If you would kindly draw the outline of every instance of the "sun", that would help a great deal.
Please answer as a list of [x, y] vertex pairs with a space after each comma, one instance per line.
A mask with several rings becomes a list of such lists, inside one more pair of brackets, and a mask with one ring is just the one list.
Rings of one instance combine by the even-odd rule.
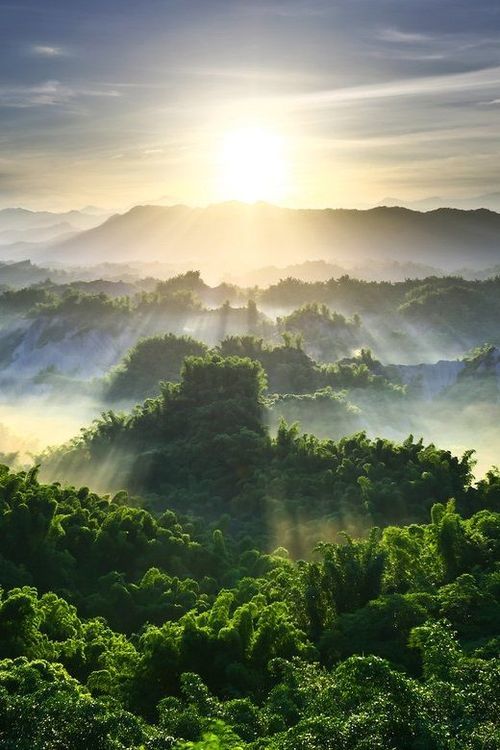
[[285, 152], [285, 139], [275, 131], [259, 126], [252, 125], [239, 128], [225, 133], [220, 140], [217, 157], [217, 169], [218, 193], [221, 198], [227, 200], [239, 200], [247, 202], [253, 202], [261, 200], [270, 201], [278, 201], [285, 197], [287, 190], [287, 160]]

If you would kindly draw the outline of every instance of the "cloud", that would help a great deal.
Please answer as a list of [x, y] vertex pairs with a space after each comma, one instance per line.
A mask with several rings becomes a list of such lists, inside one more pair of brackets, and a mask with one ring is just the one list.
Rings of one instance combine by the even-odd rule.
[[395, 28], [385, 28], [379, 30], [377, 34], [378, 39], [382, 41], [399, 44], [410, 44], [427, 43], [433, 40], [433, 36], [421, 33], [415, 33], [405, 32]]
[[32, 86], [0, 86], [0, 107], [23, 108], [64, 105], [81, 97], [120, 97], [120, 92], [113, 89], [98, 89], [74, 88], [66, 85], [56, 80], [51, 80]]
[[462, 73], [402, 79], [375, 84], [362, 85], [315, 92], [287, 98], [290, 105], [307, 108], [327, 108], [334, 105], [356, 101], [436, 95], [442, 96], [447, 93], [486, 89], [500, 85], [500, 66]]
[[483, 32], [479, 33], [465, 30], [428, 33], [405, 31], [395, 27], [378, 27], [375, 31], [373, 37], [377, 41], [372, 52], [375, 56], [397, 60], [418, 61], [438, 61], [446, 59], [454, 59], [465, 67], [468, 61], [471, 67], [476, 63], [486, 65], [486, 60], [490, 59], [492, 65], [497, 64], [498, 58], [496, 52], [497, 40], [494, 35]]
[[41, 45], [33, 45], [30, 50], [31, 54], [35, 56], [42, 57], [51, 58], [64, 56], [66, 53], [61, 47]]

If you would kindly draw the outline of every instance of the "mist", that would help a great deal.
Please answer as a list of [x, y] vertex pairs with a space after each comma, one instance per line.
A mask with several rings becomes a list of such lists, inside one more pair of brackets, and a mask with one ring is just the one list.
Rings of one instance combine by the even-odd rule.
[[99, 416], [102, 410], [102, 404], [96, 399], [81, 396], [75, 389], [69, 400], [67, 396], [28, 396], [3, 398], [0, 402], [0, 452], [5, 460], [10, 456], [9, 464], [15, 467], [30, 466], [37, 462], [39, 456], [50, 446], [57, 446], [67, 442], [78, 434], [82, 426], [90, 423]]
[[[163, 277], [141, 275], [141, 265], [105, 265], [69, 270], [45, 269], [27, 262], [0, 267], [10, 284], [0, 296], [3, 317], [0, 329], [1, 453], [15, 455], [17, 464], [26, 464], [51, 446], [64, 444], [105, 411], [130, 412], [135, 404], [160, 394], [160, 380], [180, 381], [184, 357], [214, 350], [226, 355], [248, 356], [261, 362], [268, 379], [268, 422], [272, 433], [281, 417], [322, 438], [335, 439], [360, 431], [402, 442], [410, 433], [458, 454], [475, 449], [477, 478], [498, 461], [499, 439], [497, 435], [498, 385], [484, 392], [480, 364], [468, 379], [467, 353], [489, 341], [494, 353], [499, 344], [495, 313], [500, 283], [495, 276], [481, 281], [442, 275], [400, 280], [370, 281], [344, 275], [322, 278], [331, 266], [322, 262], [292, 267], [298, 272], [303, 269], [308, 279], [286, 277], [267, 286], [239, 286], [235, 283], [208, 283], [197, 270], [174, 274], [171, 268], [145, 265], [145, 270], [163, 271]], [[117, 491], [124, 471], [120, 450], [117, 470], [111, 465], [68, 477], [73, 481], [89, 481], [103, 491]], [[496, 385], [496, 353], [485, 368]], [[460, 307], [466, 303], [469, 315]]]
[[[160, 380], [180, 381], [184, 357], [214, 351], [260, 360], [268, 379], [266, 421], [273, 435], [281, 417], [322, 438], [336, 440], [359, 431], [403, 442], [410, 433], [458, 454], [475, 449], [477, 478], [498, 461], [498, 389], [477, 391], [477, 380], [463, 381], [468, 353], [485, 344], [500, 346], [496, 322], [499, 290], [493, 249], [495, 217], [484, 212], [432, 211], [426, 214], [399, 209], [367, 211], [297, 211], [258, 204], [253, 207], [235, 203], [194, 210], [186, 207], [138, 207], [123, 215], [73, 214], [74, 235], [46, 242], [42, 234], [28, 257], [23, 243], [4, 243], [0, 250], [5, 260], [0, 265], [0, 387], [1, 453], [22, 465], [36, 459], [49, 447], [65, 444], [105, 411], [130, 413], [135, 405], [160, 394]], [[70, 481], [86, 481], [102, 491], [117, 491], [133, 457], [120, 451], [102, 467], [80, 472], [74, 464]], [[0, 230], [26, 232], [40, 227], [51, 230], [52, 214], [0, 213]], [[405, 227], [405, 253], [395, 260], [395, 237]], [[465, 249], [476, 231], [482, 235], [473, 255]], [[284, 252], [272, 253], [277, 265], [265, 265], [271, 244]], [[251, 338], [262, 341], [262, 351], [249, 344]], [[141, 236], [141, 261], [133, 248]], [[252, 226], [252, 232], [241, 235], [242, 226]], [[103, 244], [108, 261], [101, 263]], [[217, 249], [207, 256], [206, 245]], [[14, 248], [20, 260], [11, 259]]]

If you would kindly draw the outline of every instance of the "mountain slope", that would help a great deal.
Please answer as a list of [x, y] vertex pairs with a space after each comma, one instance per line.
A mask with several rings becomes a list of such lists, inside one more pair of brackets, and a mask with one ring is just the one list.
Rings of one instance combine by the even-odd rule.
[[444, 206], [452, 208], [467, 210], [474, 210], [482, 208], [498, 212], [500, 209], [500, 192], [497, 191], [463, 198], [451, 197], [431, 196], [417, 200], [409, 201], [396, 197], [385, 197], [377, 204], [380, 206], [399, 206], [408, 208], [413, 210], [424, 211], [436, 210]]
[[361, 258], [413, 260], [418, 252], [419, 261], [452, 269], [461, 264], [480, 266], [500, 260], [500, 215], [483, 209], [475, 211], [444, 209], [423, 213], [401, 208], [378, 208], [367, 210], [328, 209], [320, 210], [288, 209], [262, 204], [248, 205], [236, 203], [225, 203], [202, 208], [147, 206], [137, 206], [125, 214], [112, 217], [99, 226], [64, 241], [52, 244], [44, 250], [48, 258], [73, 262], [154, 259], [174, 261], [190, 259], [204, 268], [215, 268], [223, 262], [225, 270], [237, 270], [275, 262], [290, 263], [319, 258], [353, 263]]
[[29, 242], [48, 242], [58, 240], [64, 240], [77, 233], [77, 229], [67, 222], [59, 222], [59, 223], [47, 226], [36, 227], [25, 229], [16, 229], [0, 230], [0, 245], [11, 245], [16, 243]]
[[88, 229], [95, 226], [103, 220], [102, 215], [75, 210], [65, 212], [33, 211], [26, 209], [17, 207], [15, 208], [6, 208], [0, 210], [0, 231], [15, 230], [24, 231], [24, 230], [50, 227], [60, 223], [67, 223], [79, 230]]

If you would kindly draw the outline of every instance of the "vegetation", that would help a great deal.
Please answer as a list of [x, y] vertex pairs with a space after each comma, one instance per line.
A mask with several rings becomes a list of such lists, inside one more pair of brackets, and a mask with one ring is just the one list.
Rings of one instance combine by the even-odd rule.
[[174, 381], [178, 379], [184, 359], [191, 355], [203, 355], [207, 349], [205, 345], [189, 337], [178, 337], [171, 333], [163, 336], [158, 336], [140, 340], [128, 353], [121, 364], [111, 373], [105, 396], [111, 401], [118, 401], [128, 399], [142, 400], [147, 396], [159, 394], [160, 381]]
[[38, 305], [43, 304], [49, 304], [55, 302], [55, 297], [42, 286], [34, 285], [33, 286], [14, 290], [10, 289], [5, 290], [0, 296], [0, 309], [4, 315], [25, 314], [29, 312]]
[[[209, 346], [222, 346], [223, 339], [253, 336], [266, 342], [261, 356], [266, 356], [266, 347], [291, 349], [298, 348], [317, 362], [330, 364], [342, 358], [349, 358], [362, 349], [370, 349], [376, 358], [385, 362], [423, 361], [439, 357], [455, 358], [489, 340], [493, 345], [500, 346], [497, 323], [500, 276], [473, 282], [457, 277], [416, 279], [393, 283], [362, 281], [346, 276], [321, 282], [305, 282], [295, 279], [285, 279], [266, 289], [243, 289], [226, 283], [212, 288], [201, 279], [199, 272], [190, 271], [162, 282], [146, 279], [130, 284], [102, 281], [55, 284], [47, 280], [26, 288], [5, 290], [0, 296], [0, 308], [8, 316], [25, 319], [24, 338], [38, 349], [54, 341], [73, 341], [86, 336], [112, 336], [118, 348], [115, 364], [141, 339], [170, 333], [179, 336], [189, 335]], [[12, 351], [12, 332], [8, 327], [0, 333], [0, 358], [7, 362]], [[283, 386], [279, 379], [277, 388], [270, 377], [271, 391], [294, 393], [306, 391]], [[51, 363], [63, 371], [58, 353], [54, 352]], [[221, 353], [241, 354], [227, 343]], [[329, 384], [322, 382], [309, 392]], [[85, 373], [85, 360], [79, 366]], [[301, 389], [299, 376], [295, 385]], [[242, 349], [252, 347], [243, 342]]]
[[[405, 391], [399, 384], [389, 379], [388, 370], [375, 360], [369, 350], [361, 349], [357, 355], [327, 365], [316, 362], [304, 350], [302, 340], [285, 333], [283, 343], [274, 344], [254, 335], [233, 335], [225, 337], [212, 352], [225, 357], [248, 358], [259, 362], [266, 373], [267, 392], [271, 394], [312, 394], [329, 386], [337, 392], [352, 391], [354, 399], [360, 398], [360, 391], [376, 392], [379, 398], [382, 392], [397, 399]], [[108, 376], [106, 386], [106, 396], [109, 401], [136, 400], [158, 395], [161, 381], [179, 381], [184, 357], [191, 355], [203, 355], [209, 350], [203, 343], [189, 337], [167, 334], [143, 339], [129, 351], [120, 364]]]
[[[182, 524], [171, 511], [158, 516], [124, 504], [125, 497], [101, 498], [86, 490], [39, 484], [35, 472], [12, 474], [4, 468], [0, 476], [0, 533], [4, 590], [0, 610], [0, 736], [3, 747], [42, 750], [49, 739], [53, 747], [92, 748], [297, 748], [461, 748], [498, 747], [498, 651], [500, 514], [482, 509], [466, 520], [456, 513], [453, 502], [433, 506], [431, 523], [373, 530], [363, 542], [347, 537], [335, 543], [321, 543], [310, 561], [292, 562], [281, 549], [270, 555], [225, 533]], [[486, 479], [477, 490], [482, 499], [500, 494], [500, 478]]]
[[[492, 469], [476, 482], [472, 450], [460, 456], [410, 436], [400, 441], [368, 436], [360, 425], [403, 424], [415, 397], [366, 344], [371, 341], [398, 341], [397, 326], [463, 342], [479, 335], [459, 317], [474, 314], [478, 329], [499, 283], [442, 279], [377, 285], [345, 278], [314, 284], [287, 280], [266, 291], [208, 286], [192, 272], [124, 296], [48, 286], [15, 292], [16, 327], [7, 331], [18, 351], [25, 324], [40, 349], [106, 330], [111, 341], [132, 330], [122, 362], [98, 381], [109, 403], [143, 401], [128, 412], [108, 411], [70, 443], [41, 455], [41, 466], [16, 472], [0, 466], [0, 747], [10, 750], [361, 750], [497, 750], [500, 685], [498, 624], [500, 616], [500, 471]], [[464, 359], [456, 382], [442, 398], [464, 405], [472, 383], [492, 409], [499, 350], [492, 344], [473, 351]], [[48, 363], [32, 380], [39, 387], [69, 388], [70, 377]], [[273, 305], [282, 315], [275, 324], [261, 313]], [[385, 320], [380, 336], [372, 336], [374, 314]]]
[[342, 315], [332, 311], [324, 304], [311, 303], [304, 306], [287, 316], [277, 320], [278, 329], [284, 332], [285, 337], [291, 333], [299, 336], [305, 343], [309, 351], [313, 351], [317, 359], [325, 361], [338, 359], [342, 356], [348, 356], [359, 342], [358, 330], [361, 325], [361, 318], [357, 315], [353, 316], [352, 320], [348, 320]]
[[[469, 514], [475, 506], [477, 489], [471, 486], [471, 451], [459, 459], [449, 453], [410, 438], [400, 445], [382, 439], [370, 440], [362, 433], [336, 441], [300, 434], [298, 427], [281, 424], [274, 439], [265, 427], [265, 375], [258, 361], [211, 354], [186, 359], [180, 384], [163, 384], [161, 397], [150, 399], [127, 415], [109, 412], [72, 443], [46, 456], [43, 461], [44, 475], [95, 484], [102, 477], [105, 485], [148, 496], [150, 507], [163, 510], [166, 506], [209, 520], [218, 520], [224, 513], [231, 516], [232, 530], [269, 538], [278, 524], [302, 531], [293, 551], [301, 554], [300, 544], [306, 540], [308, 522], [326, 519], [339, 528], [368, 529], [371, 525], [425, 520], [433, 503], [455, 497], [460, 510]], [[355, 412], [327, 391], [312, 398], [313, 403], [331, 402], [330, 416], [341, 413], [343, 418], [354, 418]], [[282, 398], [270, 402], [276, 409], [299, 408], [301, 400]]]

